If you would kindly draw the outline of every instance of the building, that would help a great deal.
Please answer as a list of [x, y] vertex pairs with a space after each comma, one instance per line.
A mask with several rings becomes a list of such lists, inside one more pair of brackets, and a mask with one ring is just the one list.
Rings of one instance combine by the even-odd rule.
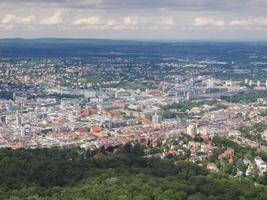
[[94, 98], [98, 95], [96, 95], [96, 91], [94, 90], [87, 90], [87, 92], [86, 90], [84, 94], [85, 98]]
[[225, 82], [225, 87], [231, 88], [232, 86], [233, 88], [233, 82], [230, 80], [226, 81]]
[[106, 110], [114, 108], [113, 104], [110, 102], [103, 102], [98, 105], [96, 106], [101, 110]]
[[267, 170], [267, 166], [265, 162], [263, 161], [261, 157], [257, 156], [254, 160], [257, 167], [259, 171], [259, 175], [264, 175], [264, 174]]
[[186, 132], [187, 132], [188, 135], [193, 136], [197, 134], [197, 125], [195, 124], [190, 124], [187, 128]]
[[219, 170], [216, 165], [215, 163], [208, 163], [207, 165], [207, 169], [213, 172], [218, 172]]
[[241, 136], [241, 135], [240, 131], [236, 130], [230, 130], [228, 134], [229, 137], [234, 137]]
[[191, 100], [191, 94], [189, 90], [186, 94], [186, 100], [189, 101]]
[[214, 80], [208, 79], [207, 82], [207, 88], [213, 88], [215, 84]]
[[160, 125], [162, 121], [162, 117], [156, 113], [152, 116], [152, 125], [155, 127]]
[[249, 80], [249, 86], [252, 86], [253, 85], [253, 81], [251, 80]]
[[259, 81], [257, 81], [257, 87], [260, 87], [261, 86], [261, 82]]

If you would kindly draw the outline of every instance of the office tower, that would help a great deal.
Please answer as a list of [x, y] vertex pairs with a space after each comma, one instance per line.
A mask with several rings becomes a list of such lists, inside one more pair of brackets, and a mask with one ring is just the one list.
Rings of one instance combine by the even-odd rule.
[[251, 80], [249, 80], [249, 86], [252, 86], [253, 85], [253, 81]]
[[197, 128], [196, 124], [191, 124], [187, 127], [187, 131], [186, 129], [188, 135], [193, 136], [197, 133]]
[[162, 121], [162, 117], [156, 113], [152, 116], [152, 124], [155, 128], [155, 126], [159, 126], [160, 125]]
[[257, 87], [260, 87], [261, 86], [261, 82], [259, 81], [257, 81]]

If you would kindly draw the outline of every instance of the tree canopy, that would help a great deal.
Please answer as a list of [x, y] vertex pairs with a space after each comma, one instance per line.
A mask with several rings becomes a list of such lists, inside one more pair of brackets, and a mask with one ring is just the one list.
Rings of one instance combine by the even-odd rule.
[[[29, 149], [28, 150], [22, 149], [17, 150], [5, 149], [0, 150], [0, 199], [77, 199], [108, 200], [112, 199], [157, 200], [169, 200], [219, 199], [235, 200], [238, 199], [249, 199], [262, 200], [266, 199], [267, 193], [267, 187], [264, 185], [255, 185], [250, 179], [230, 179], [225, 175], [215, 174], [209, 173], [206, 169], [194, 164], [184, 161], [175, 161], [167, 159], [149, 158], [143, 157], [143, 149], [141, 145], [131, 145], [129, 144], [121, 148], [113, 154], [102, 151], [89, 152], [76, 148]], [[262, 184], [266, 183], [266, 178], [263, 177]], [[97, 160], [95, 155], [102, 155]]]

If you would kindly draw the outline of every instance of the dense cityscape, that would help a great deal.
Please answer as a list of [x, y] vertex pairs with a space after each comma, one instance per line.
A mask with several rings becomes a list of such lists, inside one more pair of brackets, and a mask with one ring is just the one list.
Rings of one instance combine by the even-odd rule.
[[[27, 55], [14, 57], [7, 56], [7, 51], [3, 50], [0, 62], [0, 148], [25, 149], [46, 148], [70, 146], [92, 151], [101, 148], [113, 150], [129, 143], [138, 143], [145, 146], [145, 157], [171, 158], [175, 160], [185, 160], [204, 167], [213, 172], [223, 171], [236, 178], [244, 176], [263, 176], [267, 170], [267, 68], [266, 46], [255, 44], [236, 44], [243, 52], [231, 52], [232, 57], [223, 59], [224, 55], [220, 53], [221, 49], [230, 47], [223, 43], [218, 45], [212, 53], [208, 54], [214, 47], [208, 49], [205, 56], [193, 54], [174, 56], [183, 48], [190, 48], [194, 45], [198, 48], [204, 48], [205, 44], [175, 44], [177, 49], [173, 53], [166, 54], [170, 44], [166, 43], [162, 51], [158, 46], [163, 44], [151, 43], [142, 43], [143, 49], [133, 53], [131, 48], [136, 48], [136, 43], [129, 44], [129, 50], [122, 54], [118, 49], [123, 48], [119, 42], [111, 43], [107, 46], [99, 44], [103, 51], [85, 58], [80, 51], [81, 56], [70, 57], [45, 55], [41, 56], [33, 54], [32, 58]], [[1, 44], [14, 45], [19, 45], [20, 41], [12, 43], [4, 40]], [[151, 55], [145, 53], [150, 46], [154, 46], [154, 51]], [[107, 53], [105, 49], [116, 49]], [[247, 56], [245, 60], [240, 60], [243, 56]]]
[[267, 0], [75, 0], [0, 0], [0, 200], [267, 200]]

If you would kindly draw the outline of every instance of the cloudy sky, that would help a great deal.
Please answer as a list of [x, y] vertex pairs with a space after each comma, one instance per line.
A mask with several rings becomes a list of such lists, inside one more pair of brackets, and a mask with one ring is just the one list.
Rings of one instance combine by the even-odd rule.
[[122, 39], [150, 39], [173, 40], [260, 40], [267, 41], [267, 0], [0, 0], [0, 38], [22, 37], [27, 38], [56, 37], [81, 38], [99, 38]]

